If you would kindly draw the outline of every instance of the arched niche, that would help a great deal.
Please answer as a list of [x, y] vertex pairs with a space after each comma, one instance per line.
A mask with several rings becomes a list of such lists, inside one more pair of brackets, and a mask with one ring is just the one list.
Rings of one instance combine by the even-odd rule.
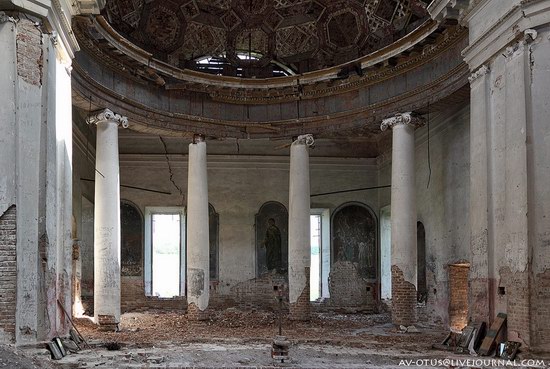
[[212, 204], [209, 204], [209, 246], [210, 268], [210, 279], [215, 281], [219, 279], [219, 215]]
[[143, 216], [136, 205], [126, 200], [122, 200], [120, 205], [121, 223], [121, 276], [141, 276], [143, 272]]
[[[269, 201], [262, 205], [255, 217], [255, 233], [256, 255], [256, 275], [260, 276], [269, 272], [271, 267], [278, 264], [277, 271], [282, 274], [286, 274], [288, 269], [288, 212], [285, 206], [279, 202]], [[269, 259], [268, 255], [271, 255], [271, 262]], [[281, 250], [276, 250], [279, 246]]]
[[418, 221], [417, 224], [417, 281], [418, 301], [422, 302], [426, 301], [427, 297], [427, 287], [426, 264], [426, 233], [425, 228], [422, 222]]
[[367, 205], [357, 202], [351, 202], [341, 205], [333, 214], [331, 225], [332, 225], [332, 250], [331, 264], [339, 262], [350, 262], [354, 264], [359, 276], [367, 280], [375, 280], [377, 276], [377, 223], [375, 214]]

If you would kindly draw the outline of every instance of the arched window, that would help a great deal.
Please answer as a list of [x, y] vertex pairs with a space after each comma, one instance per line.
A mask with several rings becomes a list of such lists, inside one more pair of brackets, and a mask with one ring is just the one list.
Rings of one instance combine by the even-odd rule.
[[359, 275], [365, 279], [377, 279], [377, 260], [376, 217], [369, 207], [361, 203], [355, 202], [343, 205], [335, 211], [332, 220], [332, 264], [341, 261], [348, 261], [355, 264]]
[[143, 218], [141, 213], [135, 205], [127, 201], [122, 201], [120, 209], [121, 217], [121, 276], [141, 276], [143, 268]]
[[210, 245], [209, 249], [210, 257], [210, 280], [214, 280], [214, 281], [219, 279], [219, 269], [218, 265], [219, 255], [219, 215], [216, 211], [213, 205], [209, 204], [209, 241]]
[[288, 267], [288, 212], [285, 206], [278, 202], [272, 201], [263, 203], [255, 217], [256, 243], [256, 269], [257, 277], [274, 270], [281, 274], [286, 274]]

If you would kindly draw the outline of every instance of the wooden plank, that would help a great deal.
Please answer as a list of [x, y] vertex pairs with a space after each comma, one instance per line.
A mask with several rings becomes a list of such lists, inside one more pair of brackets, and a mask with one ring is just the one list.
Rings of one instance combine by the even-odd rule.
[[486, 335], [478, 352], [480, 355], [485, 356], [489, 355], [495, 347], [497, 337], [502, 329], [505, 325], [507, 317], [507, 315], [503, 313], [499, 313], [490, 328]]
[[468, 327], [465, 327], [460, 336], [458, 342], [455, 352], [460, 353], [467, 352], [467, 349], [469, 344], [472, 339], [473, 334], [475, 330], [474, 326], [470, 325], [466, 326]]
[[473, 349], [477, 352], [478, 351], [480, 347], [486, 332], [487, 326], [485, 322], [482, 322], [480, 323], [475, 324], [475, 328], [476, 332], [473, 338], [471, 339], [475, 342], [474, 343]]

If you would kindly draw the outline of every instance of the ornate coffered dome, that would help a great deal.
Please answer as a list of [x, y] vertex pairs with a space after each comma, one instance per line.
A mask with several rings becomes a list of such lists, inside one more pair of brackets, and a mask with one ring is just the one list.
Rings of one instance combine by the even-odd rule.
[[318, 137], [360, 136], [379, 141], [381, 119], [400, 111], [444, 110], [456, 104], [451, 95], [466, 99], [468, 94], [456, 93], [467, 87], [468, 69], [462, 59], [461, 52], [467, 44], [468, 32], [453, 18], [432, 19], [427, 14], [425, 0], [109, 0], [101, 15], [75, 17], [73, 28], [81, 49], [73, 63], [73, 104], [84, 110], [112, 107], [132, 121], [131, 129], [149, 133], [182, 136], [200, 133], [213, 137], [272, 138], [290, 137], [312, 132]]
[[284, 74], [303, 73], [338, 65], [361, 57], [390, 44], [414, 30], [429, 17], [426, 10], [427, 0], [215, 0], [108, 0], [103, 14], [113, 28], [132, 42], [151, 53], [157, 58], [179, 68], [194, 69], [227, 76], [270, 77]]

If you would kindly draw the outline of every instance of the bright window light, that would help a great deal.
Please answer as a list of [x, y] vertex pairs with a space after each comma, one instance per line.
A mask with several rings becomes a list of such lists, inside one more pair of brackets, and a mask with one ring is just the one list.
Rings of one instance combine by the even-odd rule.
[[180, 259], [181, 245], [180, 234], [181, 220], [179, 214], [152, 214], [152, 268], [153, 272], [152, 281], [152, 295], [164, 298], [169, 298], [180, 295]]
[[320, 298], [321, 294], [321, 219], [321, 215], [310, 215], [310, 234], [311, 254], [310, 277], [310, 300], [315, 301]]

